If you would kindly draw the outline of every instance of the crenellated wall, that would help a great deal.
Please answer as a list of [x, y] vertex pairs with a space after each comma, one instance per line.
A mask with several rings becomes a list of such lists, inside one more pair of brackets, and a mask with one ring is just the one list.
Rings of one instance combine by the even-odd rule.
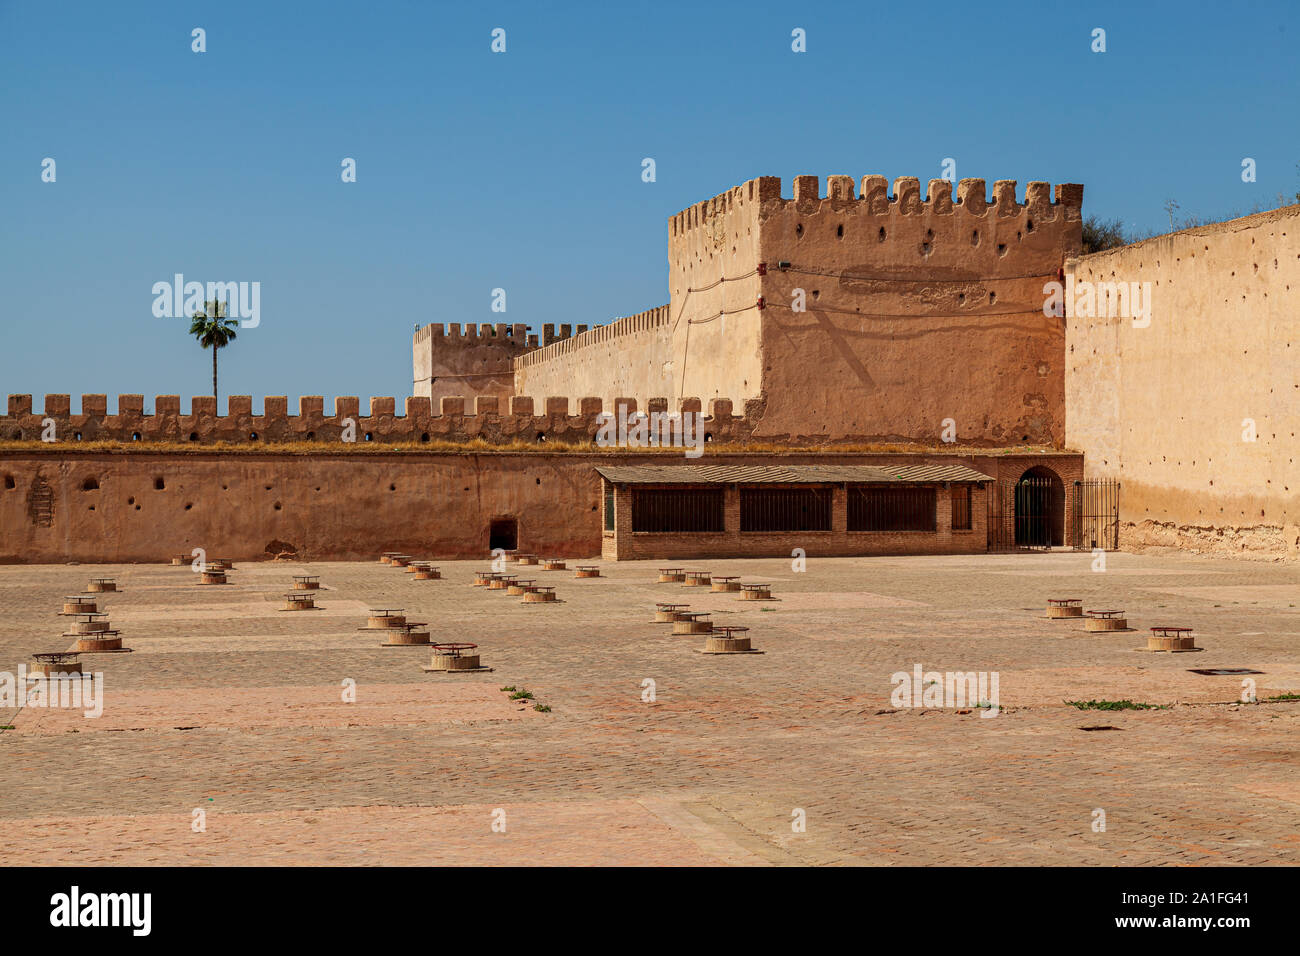
[[[516, 358], [536, 351], [540, 347], [569, 339], [573, 333], [570, 325], [543, 324], [540, 335], [528, 333], [526, 324], [445, 325], [439, 323], [423, 326], [414, 332], [412, 344], [414, 376], [413, 395], [428, 398], [436, 405], [442, 398], [451, 396], [490, 397], [507, 400], [516, 394], [513, 363]], [[577, 334], [587, 331], [587, 325], [577, 325]]]
[[697, 394], [703, 397], [728, 396], [738, 401], [763, 398], [762, 313], [758, 309], [763, 279], [760, 274], [762, 211], [780, 191], [779, 179], [761, 178], [741, 184], [670, 217], [668, 242], [670, 302], [673, 320], [670, 329], [670, 367], [675, 394]]
[[800, 438], [851, 435], [870, 440], [933, 441], [951, 418], [959, 441], [993, 445], [1028, 443], [1061, 446], [1064, 440], [1064, 321], [1044, 314], [1044, 283], [1058, 278], [1064, 261], [1080, 249], [1082, 185], [1057, 185], [1055, 204], [1048, 183], [1030, 182], [1021, 204], [1013, 181], [995, 182], [991, 202], [982, 179], [961, 180], [954, 200], [948, 180], [931, 180], [924, 198], [917, 178], [896, 178], [892, 192], [884, 176], [863, 176], [858, 191], [851, 176], [828, 176], [824, 195], [817, 176], [795, 177], [792, 198], [781, 198], [778, 179], [758, 180], [761, 198], [759, 261], [767, 265], [761, 288], [764, 416], [756, 436]]
[[[429, 399], [436, 405], [445, 396], [485, 396], [508, 400], [514, 393], [512, 360], [517, 356], [537, 347], [537, 336], [527, 334], [527, 325], [498, 323], [481, 325], [431, 324], [418, 328], [413, 335], [412, 346], [414, 377], [412, 395]], [[554, 337], [553, 327], [547, 326], [544, 335]]]
[[1064, 439], [1064, 320], [1044, 313], [1046, 283], [1061, 277], [1063, 264], [1081, 248], [1083, 186], [1064, 184], [1029, 183], [1020, 202], [1014, 181], [997, 181], [989, 197], [983, 179], [962, 179], [954, 198], [949, 180], [931, 180], [923, 198], [918, 178], [900, 177], [891, 184], [874, 174], [857, 183], [849, 176], [818, 177], [796, 176], [789, 199], [775, 176], [753, 179], [670, 217], [668, 233], [670, 304], [597, 328], [563, 343], [512, 356], [515, 395], [614, 396], [725, 397], [762, 409], [752, 434], [776, 442], [933, 442], [951, 428], [959, 442], [992, 447], [1020, 444], [1062, 446]]
[[513, 359], [515, 393], [541, 403], [545, 396], [565, 396], [576, 402], [580, 396], [589, 395], [600, 397], [611, 407], [618, 396], [675, 396], [671, 377], [665, 364], [668, 358], [669, 306], [664, 306], [588, 329], [581, 325], [579, 335], [564, 338]]
[[[192, 397], [190, 414], [182, 414], [180, 396], [156, 396], [153, 414], [145, 415], [143, 395], [119, 394], [117, 413], [108, 415], [106, 395], [82, 395], [80, 413], [70, 413], [70, 395], [45, 395], [44, 412], [34, 412], [30, 395], [9, 395], [7, 414], [0, 416], [0, 440], [39, 441], [51, 420], [56, 444], [109, 440], [122, 442], [265, 443], [304, 442], [339, 443], [347, 432], [357, 443], [460, 442], [478, 440], [495, 443], [559, 441], [584, 444], [592, 442], [602, 423], [598, 417], [607, 409], [614, 416], [623, 405], [628, 413], [705, 412], [698, 397], [671, 402], [663, 397], [640, 403], [634, 398], [616, 398], [607, 403], [600, 397], [548, 397], [538, 401], [522, 395], [506, 401], [484, 395], [473, 400], [472, 408], [461, 396], [443, 396], [435, 413], [427, 398], [407, 397], [403, 415], [398, 416], [392, 397], [371, 397], [368, 415], [361, 415], [358, 397], [337, 397], [332, 415], [325, 415], [322, 396], [301, 396], [297, 415], [290, 415], [286, 396], [266, 396], [263, 415], [253, 415], [251, 396], [229, 396], [227, 415], [217, 416], [215, 400], [209, 396]], [[702, 426], [709, 441], [731, 443], [747, 441], [752, 428], [752, 408], [746, 409], [746, 417], [734, 416], [731, 400], [711, 399]]]

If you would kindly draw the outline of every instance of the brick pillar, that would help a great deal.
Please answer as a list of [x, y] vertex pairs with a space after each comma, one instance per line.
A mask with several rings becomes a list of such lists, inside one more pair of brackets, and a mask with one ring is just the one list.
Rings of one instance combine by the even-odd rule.
[[[634, 559], [639, 556], [634, 553], [634, 545], [632, 535], [632, 491], [629, 485], [615, 485], [615, 528], [612, 539], [603, 537], [606, 533], [604, 529], [604, 517], [602, 513], [602, 540], [607, 546], [612, 541], [612, 560]], [[602, 556], [610, 554], [602, 547]], [[602, 482], [602, 510], [604, 488]]]
[[740, 518], [740, 493], [737, 485], [726, 485], [724, 496], [724, 532], [731, 537], [738, 537], [741, 529]]
[[936, 530], [937, 536], [940, 540], [951, 543], [953, 534], [952, 527], [952, 497], [951, 485], [946, 484], [937, 486], [936, 491]]
[[971, 547], [975, 552], [987, 550], [988, 523], [988, 497], [991, 492], [983, 483], [972, 486], [971, 503], [971, 520], [973, 541]]
[[833, 532], [841, 534], [847, 533], [847, 489], [845, 485], [837, 485], [832, 488], [832, 503], [831, 528]]

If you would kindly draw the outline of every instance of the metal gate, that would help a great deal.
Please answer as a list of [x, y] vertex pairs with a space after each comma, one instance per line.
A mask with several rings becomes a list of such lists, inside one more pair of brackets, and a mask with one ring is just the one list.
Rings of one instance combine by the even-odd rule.
[[1023, 477], [1016, 483], [1014, 492], [1015, 530], [1015, 543], [1018, 548], [1033, 549], [1049, 549], [1053, 544], [1054, 518], [1053, 499], [1053, 483], [1050, 478], [1038, 476]]
[[986, 506], [987, 550], [991, 552], [1005, 552], [1015, 550], [1015, 542], [1013, 518], [1014, 514], [1014, 482], [996, 481], [988, 484], [986, 496]]
[[1061, 488], [1051, 477], [1028, 475], [1016, 481], [998, 481], [990, 486], [986, 497], [987, 517], [987, 550], [993, 552], [1046, 549], [1060, 543], [1064, 515]]
[[1075, 550], [1092, 550], [1098, 548], [1109, 551], [1118, 550], [1119, 510], [1120, 483], [1116, 480], [1097, 480], [1076, 481], [1072, 522], [1072, 536]]

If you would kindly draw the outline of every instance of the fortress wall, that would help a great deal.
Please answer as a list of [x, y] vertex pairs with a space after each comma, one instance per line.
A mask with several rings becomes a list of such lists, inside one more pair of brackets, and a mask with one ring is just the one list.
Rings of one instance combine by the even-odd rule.
[[435, 408], [444, 396], [491, 396], [507, 401], [513, 394], [513, 358], [537, 347], [537, 336], [528, 336], [526, 325], [498, 323], [481, 325], [432, 324], [416, 329], [412, 341], [414, 377], [412, 395], [429, 399]]
[[760, 397], [761, 372], [759, 295], [761, 278], [757, 275], [759, 180], [753, 180], [676, 214], [668, 222], [670, 304], [603, 325], [551, 347], [544, 347], [514, 359], [516, 394], [538, 398], [543, 395], [593, 395], [603, 398], [609, 408], [620, 395], [635, 398], [644, 406], [652, 397], [675, 402], [687, 394], [707, 401], [726, 398], [740, 405]]
[[[1080, 249], [1082, 186], [1059, 185], [1054, 203], [1047, 183], [1030, 183], [1020, 204], [1013, 181], [996, 182], [990, 201], [983, 180], [962, 180], [955, 199], [946, 180], [932, 180], [924, 200], [915, 177], [895, 180], [893, 197], [883, 176], [863, 177], [860, 193], [849, 176], [828, 176], [824, 198], [815, 176], [795, 177], [792, 198], [783, 198], [777, 177], [756, 178], [673, 215], [668, 224], [670, 303], [569, 338], [564, 325], [560, 342], [526, 340], [523, 346], [448, 348], [435, 336], [428, 348], [416, 333], [417, 394], [546, 397], [600, 397], [610, 409], [621, 395], [636, 399], [725, 398], [755, 410], [755, 435], [777, 441], [936, 441], [951, 417], [959, 441], [992, 447], [1019, 443], [1062, 446], [1064, 430], [1064, 328], [1061, 316], [1044, 316], [1044, 282], [1060, 279], [1063, 261]], [[795, 311], [794, 290], [804, 290], [804, 311]], [[419, 389], [427, 371], [429, 389]]]
[[[143, 414], [144, 398], [137, 394], [118, 395], [118, 413], [108, 415], [106, 395], [82, 395], [80, 414], [70, 413], [70, 395], [45, 395], [44, 413], [35, 413], [30, 395], [8, 395], [8, 414], [0, 416], [0, 440], [36, 441], [52, 427], [55, 444], [89, 441], [225, 443], [250, 445], [316, 441], [324, 445], [352, 439], [358, 444], [481, 440], [493, 444], [554, 441], [589, 444], [603, 423], [598, 419], [606, 406], [616, 415], [617, 407], [595, 396], [571, 402], [567, 397], [516, 397], [506, 400], [481, 395], [470, 402], [460, 396], [443, 396], [436, 413], [426, 398], [406, 398], [405, 416], [397, 416], [393, 397], [371, 397], [369, 414], [362, 416], [357, 397], [337, 397], [333, 415], [325, 416], [322, 396], [301, 396], [298, 415], [289, 415], [287, 396], [266, 396], [263, 415], [253, 416], [251, 396], [229, 396], [227, 415], [217, 417], [215, 400], [208, 396], [194, 396], [189, 415], [181, 414], [180, 396], [156, 396], [154, 415]], [[641, 404], [640, 411], [688, 411], [705, 415], [703, 426], [710, 440], [722, 443], [746, 441], [751, 427], [748, 418], [733, 415], [730, 400], [713, 400], [705, 407], [693, 396], [669, 405], [666, 400]], [[636, 399], [620, 399], [630, 413], [638, 410]]]
[[[602, 540], [598, 465], [664, 464], [668, 457], [635, 452], [568, 453], [522, 452], [346, 452], [323, 450], [307, 454], [203, 449], [182, 453], [132, 448], [97, 453], [57, 447], [0, 452], [0, 563], [157, 562], [203, 547], [211, 558], [265, 559], [288, 551], [307, 561], [372, 559], [385, 550], [402, 550], [420, 558], [485, 558], [492, 519], [515, 518], [520, 549], [566, 557], [598, 556]], [[834, 462], [847, 464], [962, 463], [994, 477], [1018, 474], [1031, 464], [1049, 464], [1064, 475], [1081, 466], [1078, 456], [959, 456], [937, 455], [835, 455]], [[697, 461], [732, 464], [772, 464], [772, 454], [709, 454]], [[826, 453], [780, 455], [783, 464], [827, 463]], [[816, 544], [808, 544], [809, 557], [817, 556]]]
[[579, 326], [580, 334], [571, 337], [565, 336], [551, 344], [513, 359], [514, 394], [531, 398], [540, 405], [547, 396], [563, 396], [575, 403], [583, 396], [599, 397], [611, 411], [618, 396], [638, 398], [644, 407], [650, 397], [669, 397], [675, 395], [665, 366], [668, 356], [668, 307], [664, 306], [591, 328]]
[[757, 308], [762, 278], [756, 273], [759, 261], [759, 211], [771, 179], [754, 179], [686, 209], [669, 219], [668, 251], [671, 322], [669, 371], [675, 388], [669, 395], [697, 395], [704, 399], [727, 397], [739, 403], [762, 398], [761, 311]]
[[[1044, 283], [1058, 278], [1064, 260], [1080, 250], [1082, 186], [1058, 184], [1054, 203], [1047, 183], [1029, 183], [1023, 204], [1017, 201], [1015, 182], [997, 181], [990, 200], [983, 179], [961, 180], [955, 198], [947, 180], [931, 180], [923, 200], [917, 178], [898, 178], [891, 189], [883, 176], [864, 176], [859, 190], [849, 176], [828, 176], [824, 196], [814, 175], [795, 178], [792, 199], [781, 198], [779, 180], [758, 180], [763, 196], [758, 259], [766, 263], [762, 333], [764, 415], [755, 436], [853, 436], [873, 440], [935, 441], [945, 418], [955, 419], [958, 441], [992, 445], [1027, 443], [1061, 446], [1064, 440], [1064, 320], [1043, 315]], [[794, 312], [795, 289], [804, 289], [806, 312]]]
[[[1085, 452], [1090, 476], [1120, 479], [1121, 546], [1163, 545], [1276, 555], [1300, 553], [1300, 326], [1300, 205], [1186, 231], [1071, 260], [1065, 271], [1077, 282], [1151, 282], [1152, 308], [1148, 327], [1136, 327], [1129, 316], [1068, 314], [1065, 437], [1069, 447]], [[1249, 420], [1253, 421], [1257, 441], [1245, 441]]]

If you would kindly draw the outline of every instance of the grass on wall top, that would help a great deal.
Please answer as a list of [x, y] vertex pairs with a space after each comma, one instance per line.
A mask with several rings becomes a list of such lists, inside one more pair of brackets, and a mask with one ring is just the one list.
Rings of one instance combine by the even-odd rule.
[[[38, 440], [0, 440], [0, 454], [166, 453], [171, 454], [280, 454], [284, 455], [425, 453], [450, 454], [485, 454], [500, 453], [646, 455], [683, 456], [683, 447], [604, 447], [588, 443], [556, 441], [534, 442], [523, 441], [499, 442], [476, 439], [459, 441], [397, 442], [284, 441], [280, 442], [200, 442], [99, 440], [49, 443]], [[821, 454], [939, 454], [959, 456], [983, 455], [1060, 454], [1066, 451], [1039, 444], [991, 447], [958, 444], [880, 443], [833, 443], [794, 445], [765, 442], [739, 443], [709, 443], [706, 447], [707, 456], [748, 454], [795, 455], [813, 452]]]

